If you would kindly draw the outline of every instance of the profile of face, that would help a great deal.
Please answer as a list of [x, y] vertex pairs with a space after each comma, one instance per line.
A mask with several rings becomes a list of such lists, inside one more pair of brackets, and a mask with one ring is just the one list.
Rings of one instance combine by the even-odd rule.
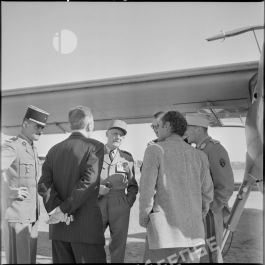
[[196, 143], [196, 136], [198, 127], [196, 126], [188, 125], [187, 128], [186, 132], [184, 134], [184, 138], [186, 138], [188, 142], [188, 143], [192, 144], [190, 143]]
[[168, 129], [170, 129], [168, 123], [169, 122], [163, 123], [163, 122], [161, 118], [158, 119], [157, 131], [157, 135], [160, 140], [162, 140], [166, 138], [169, 134], [170, 130]]
[[158, 123], [157, 119], [154, 119], [152, 122], [151, 127], [154, 131], [157, 137], [158, 137], [158, 129], [157, 131], [158, 127]]
[[27, 120], [26, 119], [23, 123], [23, 133], [29, 140], [34, 141], [40, 140], [39, 139], [40, 137], [43, 132], [44, 126], [34, 122]]
[[108, 141], [107, 139], [107, 144], [110, 148], [114, 149], [119, 148], [125, 136], [123, 131], [117, 128], [112, 128], [107, 131], [106, 134]]
[[94, 129], [94, 120], [88, 117], [86, 121], [87, 125], [85, 129], [87, 132], [89, 137], [91, 135]]
[[158, 125], [159, 119], [163, 116], [161, 115], [158, 117], [153, 119], [151, 125], [151, 127], [154, 131], [157, 137], [158, 137]]

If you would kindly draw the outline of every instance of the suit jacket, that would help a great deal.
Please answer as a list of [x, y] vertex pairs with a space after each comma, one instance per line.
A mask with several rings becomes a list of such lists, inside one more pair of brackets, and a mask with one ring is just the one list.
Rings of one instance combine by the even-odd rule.
[[[109, 156], [106, 146], [105, 145], [104, 152], [104, 158], [103, 167], [101, 173], [101, 184], [105, 185], [108, 181], [111, 186], [111, 190], [123, 190], [127, 189], [127, 197], [128, 203], [131, 208], [136, 199], [136, 195], [138, 192], [138, 185], [135, 176], [134, 161], [132, 156], [129, 152], [118, 149], [112, 161]], [[130, 169], [130, 175], [126, 174], [124, 170], [122, 164], [127, 163]]]
[[64, 213], [72, 214], [75, 220], [68, 225], [62, 222], [57, 224], [50, 225], [49, 235], [51, 240], [59, 240], [69, 242], [96, 244], [105, 244], [101, 212], [98, 205], [98, 199], [100, 176], [103, 162], [104, 150], [104, 145], [100, 142], [96, 140], [87, 138], [78, 132], [73, 132], [70, 137], [51, 148], [48, 153], [42, 168], [42, 175], [38, 184], [38, 192], [43, 198], [45, 209], [49, 212], [59, 206]]
[[[3, 210], [2, 215], [8, 222], [12, 222], [31, 223], [36, 221], [39, 216], [39, 203], [37, 189], [37, 182], [40, 175], [40, 164], [35, 146], [30, 144], [25, 140], [23, 135], [19, 135], [19, 136], [6, 140], [2, 147], [2, 163], [1, 167], [2, 173], [1, 197], [2, 209]], [[26, 199], [22, 200], [13, 197], [10, 188], [27, 187], [28, 189], [29, 195]]]
[[144, 155], [143, 164], [140, 181], [140, 195], [139, 204], [140, 210], [139, 215], [140, 221], [140, 225], [147, 227], [147, 236], [150, 249], [185, 247], [191, 247], [203, 244], [205, 235], [204, 231], [203, 218], [208, 211], [209, 205], [213, 198], [213, 186], [209, 170], [209, 166], [207, 158], [205, 154], [186, 143], [177, 135], [174, 134], [163, 141], [148, 146]]

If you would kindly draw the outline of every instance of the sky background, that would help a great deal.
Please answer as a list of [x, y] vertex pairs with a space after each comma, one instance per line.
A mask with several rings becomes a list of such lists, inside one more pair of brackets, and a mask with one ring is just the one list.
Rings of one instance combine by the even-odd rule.
[[[206, 38], [219, 33], [222, 30], [227, 31], [242, 27], [264, 24], [264, 2], [219, 2], [190, 3], [166, 2], [143, 3], [131, 2], [103, 2], [99, 3], [93, 2], [2, 2], [2, 90], [42, 85], [71, 82], [174, 70], [259, 60], [260, 55], [254, 37], [251, 32], [221, 41], [207, 42]], [[210, 134], [227, 148], [232, 161], [244, 161], [246, 149], [244, 129], [210, 128]], [[148, 124], [128, 125], [128, 134], [121, 148], [130, 151], [136, 159], [142, 159], [147, 142], [156, 137]], [[72, 53], [64, 54], [57, 51], [55, 43], [63, 29], [69, 30], [75, 34], [77, 43], [76, 48]], [[45, 155], [50, 147], [68, 135], [44, 135], [37, 144], [40, 155]], [[105, 131], [96, 131], [93, 136], [99, 140], [106, 142]], [[261, 46], [263, 39], [262, 31], [256, 31], [257, 37]], [[64, 45], [70, 45], [74, 42], [69, 36], [63, 40]]]

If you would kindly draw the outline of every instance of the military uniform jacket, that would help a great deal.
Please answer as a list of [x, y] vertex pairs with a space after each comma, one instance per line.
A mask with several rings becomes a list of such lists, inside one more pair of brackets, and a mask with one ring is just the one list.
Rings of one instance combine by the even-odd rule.
[[101, 213], [98, 204], [98, 200], [100, 177], [103, 162], [104, 150], [104, 144], [96, 140], [84, 136], [78, 132], [73, 132], [67, 139], [57, 144], [50, 149], [45, 159], [42, 169], [42, 174], [38, 184], [38, 192], [43, 198], [45, 209], [49, 212], [59, 206], [62, 212], [73, 215], [74, 220], [68, 226], [63, 222], [50, 225], [49, 230], [49, 235], [50, 239], [76, 243], [101, 244], [105, 243]]
[[[134, 161], [132, 156], [129, 152], [118, 149], [116, 152], [115, 156], [111, 162], [111, 160], [107, 149], [105, 145], [104, 152], [104, 159], [103, 166], [101, 174], [101, 184], [104, 185], [109, 181], [112, 190], [123, 190], [127, 189], [127, 197], [129, 205], [132, 206], [136, 198], [136, 194], [138, 193], [138, 185], [135, 176]], [[130, 174], [126, 174], [126, 173], [123, 167], [124, 163], [129, 165], [130, 170]]]
[[234, 187], [234, 180], [233, 173], [229, 157], [227, 152], [223, 146], [221, 145], [219, 141], [215, 140], [210, 137], [206, 137], [203, 141], [197, 148], [205, 152], [208, 157], [210, 167], [210, 171], [212, 178], [214, 186], [214, 199], [209, 208], [216, 213], [223, 209], [224, 206], [228, 207], [228, 201], [233, 193]]
[[[39, 203], [37, 191], [37, 183], [40, 170], [40, 164], [36, 149], [33, 144], [32, 146], [24, 139], [22, 135], [6, 140], [2, 147], [2, 195], [3, 217], [10, 222], [17, 222], [28, 223], [34, 222], [38, 219], [39, 213]], [[28, 187], [29, 196], [23, 200], [11, 197], [10, 188], [17, 188], [20, 187]]]

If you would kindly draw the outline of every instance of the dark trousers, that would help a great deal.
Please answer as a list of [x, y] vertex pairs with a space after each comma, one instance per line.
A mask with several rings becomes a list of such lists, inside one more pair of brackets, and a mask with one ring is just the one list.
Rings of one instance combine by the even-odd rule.
[[106, 263], [106, 255], [104, 247], [104, 245], [95, 244], [77, 243], [65, 242], [56, 240], [52, 240], [52, 251], [53, 263]]
[[4, 232], [3, 230], [4, 241], [4, 245], [6, 256], [6, 262], [12, 264], [35, 264], [36, 262], [37, 243], [38, 229], [38, 221], [34, 223], [29, 223], [27, 224], [15, 222], [8, 222], [5, 220], [3, 224]]
[[215, 213], [211, 210], [209, 210], [204, 221], [206, 238], [206, 244], [207, 256], [203, 256], [201, 259], [202, 264], [203, 263], [223, 263], [223, 259], [221, 249], [222, 240], [222, 236], [224, 228], [223, 223], [224, 223], [223, 216], [223, 211], [218, 212], [220, 213]]
[[129, 224], [130, 212], [130, 207], [127, 201], [126, 195], [123, 190], [119, 191], [115, 191], [111, 192], [103, 197], [99, 201], [99, 206], [101, 210], [103, 222], [103, 226], [104, 232], [108, 226], [110, 231], [111, 241], [109, 245], [109, 249], [111, 258], [111, 263], [124, 263], [126, 244]]

